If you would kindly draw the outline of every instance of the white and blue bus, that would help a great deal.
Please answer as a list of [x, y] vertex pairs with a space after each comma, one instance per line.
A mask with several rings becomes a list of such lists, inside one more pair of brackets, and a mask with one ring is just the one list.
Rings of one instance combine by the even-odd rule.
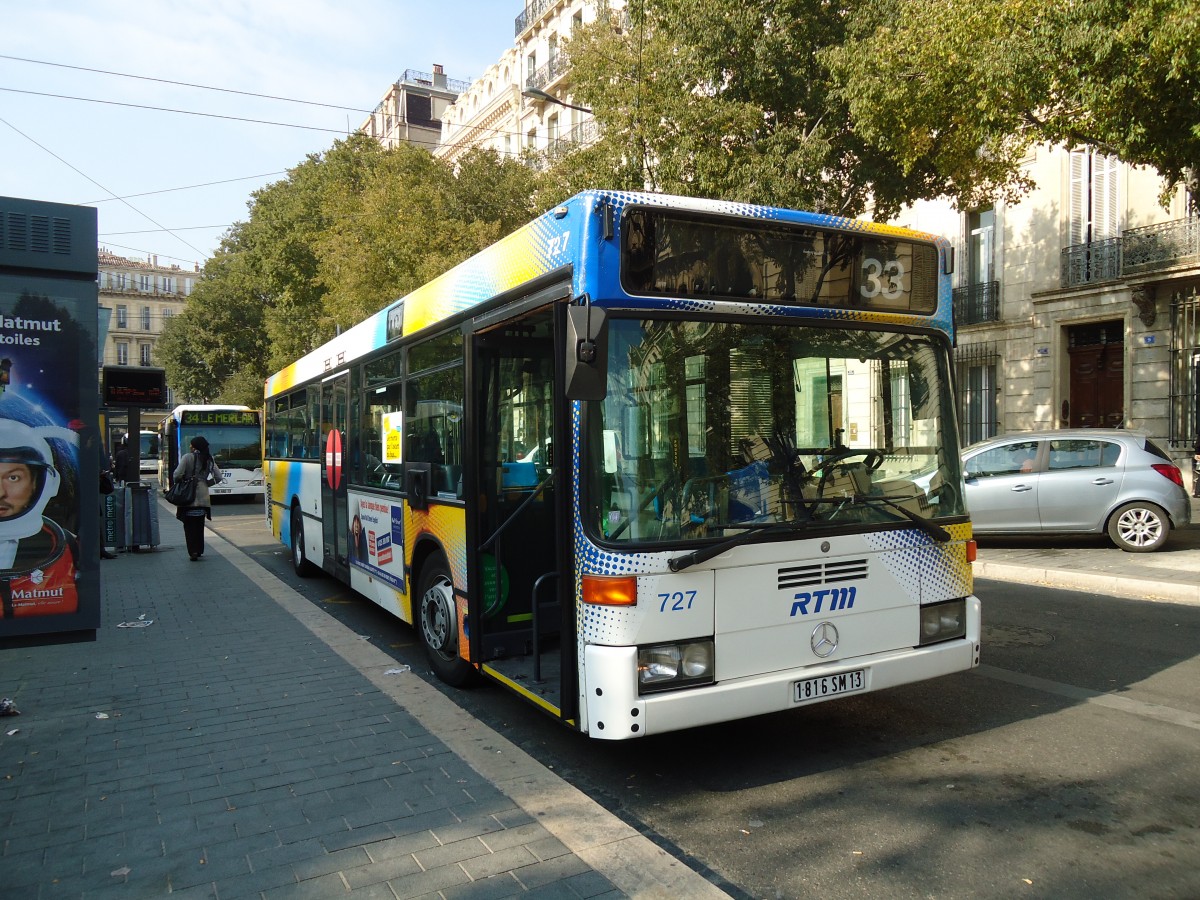
[[481, 675], [512, 689], [555, 718], [598, 739], [625, 739], [783, 710], [967, 670], [979, 663], [980, 605], [971, 588], [974, 544], [964, 500], [952, 376], [951, 250], [945, 240], [897, 228], [776, 208], [638, 193], [585, 191], [289, 365], [265, 383], [267, 520], [301, 574], [321, 568], [414, 627], [436, 674], [453, 685]]
[[261, 497], [264, 492], [262, 453], [262, 427], [260, 412], [245, 406], [227, 405], [179, 405], [161, 421], [159, 428], [160, 459], [159, 468], [159, 484], [164, 491], [169, 485], [180, 458], [189, 451], [191, 438], [198, 435], [205, 437], [216, 464], [222, 472], [223, 482], [209, 489], [212, 495]]

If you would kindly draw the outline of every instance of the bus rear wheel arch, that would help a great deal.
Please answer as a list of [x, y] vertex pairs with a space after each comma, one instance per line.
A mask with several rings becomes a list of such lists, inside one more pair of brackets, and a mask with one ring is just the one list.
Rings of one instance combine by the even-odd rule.
[[432, 669], [439, 679], [452, 686], [461, 687], [470, 683], [476, 675], [474, 668], [459, 656], [458, 648], [459, 638], [457, 607], [449, 567], [442, 556], [436, 554], [427, 559], [420, 571], [417, 587], [417, 607], [414, 613], [414, 626], [425, 650]]

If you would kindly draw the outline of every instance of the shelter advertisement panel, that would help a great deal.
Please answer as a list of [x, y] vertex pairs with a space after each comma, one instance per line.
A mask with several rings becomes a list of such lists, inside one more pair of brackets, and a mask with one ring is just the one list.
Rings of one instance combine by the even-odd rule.
[[99, 543], [100, 522], [99, 465], [102, 448], [98, 423], [96, 239], [96, 210], [0, 197], [0, 403], [0, 637], [97, 629], [100, 622]]

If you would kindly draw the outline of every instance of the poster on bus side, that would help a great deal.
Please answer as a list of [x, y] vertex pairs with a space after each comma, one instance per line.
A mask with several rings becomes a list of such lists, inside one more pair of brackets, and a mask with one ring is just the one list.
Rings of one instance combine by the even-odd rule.
[[[100, 623], [99, 551], [100, 521], [99, 466], [103, 450], [97, 420], [98, 380], [95, 210], [0, 197], [0, 213], [11, 233], [0, 251], [0, 636], [97, 629]], [[43, 249], [38, 238], [46, 231], [58, 257]], [[26, 223], [27, 231], [13, 230], [13, 222]]]
[[349, 521], [348, 554], [351, 566], [367, 572], [401, 592], [405, 592], [404, 557], [404, 526], [402, 505], [375, 498], [350, 494], [349, 499]]

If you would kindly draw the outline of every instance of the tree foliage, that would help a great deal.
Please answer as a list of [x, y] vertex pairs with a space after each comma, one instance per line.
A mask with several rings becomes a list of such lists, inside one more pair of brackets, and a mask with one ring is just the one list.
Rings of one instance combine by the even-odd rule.
[[609, 15], [578, 31], [568, 43], [575, 98], [593, 108], [604, 132], [598, 144], [565, 160], [559, 176], [565, 191], [592, 177], [605, 186], [628, 188], [649, 186], [661, 191], [857, 215], [873, 204], [877, 215], [886, 215], [916, 196], [925, 196], [935, 189], [925, 172], [901, 167], [891, 155], [860, 135], [825, 63], [824, 51], [842, 46], [864, 0], [832, 5], [822, 0], [650, 0], [631, 6], [628, 17]]
[[565, 160], [554, 177], [560, 195], [587, 184], [620, 188], [650, 187], [670, 192], [768, 203], [854, 215], [867, 210], [884, 219], [914, 200], [947, 197], [965, 207], [1003, 197], [1016, 200], [1031, 184], [1020, 166], [1033, 142], [1087, 145], [1157, 169], [1169, 183], [1194, 177], [1200, 145], [1200, 20], [1193, 0], [1075, 0], [1062, 4], [1014, 0], [749, 0], [639, 0], [626, 15], [610, 14], [576, 33], [568, 43], [574, 99], [593, 108], [604, 132], [598, 144]]
[[335, 335], [495, 241], [532, 217], [535, 174], [527, 167], [480, 150], [466, 155], [454, 170], [425, 151], [405, 144], [389, 151], [365, 136], [355, 135], [320, 154], [310, 155], [280, 180], [252, 194], [249, 219], [232, 227], [207, 265], [184, 313], [167, 325], [157, 349], [176, 394], [188, 401], [225, 401], [261, 405], [263, 379]]
[[1074, 147], [1087, 146], [1157, 170], [1166, 181], [1165, 197], [1179, 181], [1194, 181], [1200, 155], [1200, 20], [1193, 0], [1076, 0], [1058, 5], [1026, 0], [881, 0], [856, 15], [845, 46], [831, 48], [823, 54], [860, 134], [891, 155], [909, 173], [929, 172], [942, 192], [969, 206], [1003, 193], [1018, 194], [1026, 186], [1018, 165], [1033, 144], [1046, 142]]

